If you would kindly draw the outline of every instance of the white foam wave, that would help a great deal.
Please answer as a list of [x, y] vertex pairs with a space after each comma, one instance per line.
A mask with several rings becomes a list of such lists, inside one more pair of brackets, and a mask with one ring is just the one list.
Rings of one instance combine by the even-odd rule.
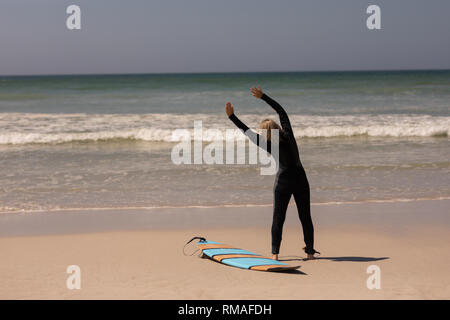
[[[100, 141], [121, 139], [174, 142], [173, 132], [177, 129], [186, 129], [193, 139], [194, 127], [194, 121], [202, 121], [204, 141], [224, 140], [225, 129], [235, 129], [225, 116], [216, 114], [68, 114], [0, 113], [0, 145], [10, 144], [55, 143], [61, 143], [79, 141]], [[321, 138], [367, 136], [374, 137], [418, 137], [449, 136], [450, 126], [450, 117], [441, 117], [425, 115], [400, 115], [319, 116], [307, 115], [292, 115], [290, 118], [297, 138]], [[241, 120], [251, 127], [255, 128], [264, 116], [253, 114], [240, 116]], [[242, 137], [241, 133], [237, 132], [231, 138]]]

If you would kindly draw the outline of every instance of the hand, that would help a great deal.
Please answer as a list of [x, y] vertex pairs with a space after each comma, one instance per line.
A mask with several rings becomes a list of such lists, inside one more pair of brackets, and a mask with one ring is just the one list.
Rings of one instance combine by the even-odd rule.
[[259, 85], [258, 87], [254, 87], [250, 89], [251, 92], [253, 96], [259, 99], [261, 99], [261, 98], [263, 94], [262, 90], [261, 89]]
[[229, 102], [228, 103], [227, 101], [225, 110], [228, 117], [232, 115], [233, 113], [234, 115], [234, 109], [233, 105]]

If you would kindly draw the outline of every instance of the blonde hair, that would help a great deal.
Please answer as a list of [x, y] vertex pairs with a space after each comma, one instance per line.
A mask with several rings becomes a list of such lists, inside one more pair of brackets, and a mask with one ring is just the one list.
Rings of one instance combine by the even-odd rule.
[[259, 129], [263, 129], [267, 130], [267, 140], [270, 141], [271, 139], [271, 129], [276, 129], [280, 130], [280, 127], [274, 120], [270, 119], [265, 119], [260, 123], [259, 128]]

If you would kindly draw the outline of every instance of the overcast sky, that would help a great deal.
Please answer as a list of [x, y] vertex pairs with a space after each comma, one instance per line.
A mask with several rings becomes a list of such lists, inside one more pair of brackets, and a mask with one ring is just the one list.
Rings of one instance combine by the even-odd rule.
[[[137, 73], [192, 72], [300, 71], [399, 69], [450, 69], [450, 0], [444, 0], [272, 0], [143, 0], [0, 0], [0, 75], [22, 74]], [[81, 30], [67, 30], [66, 25], [66, 9], [71, 3], [81, 6]], [[371, 3], [381, 6], [381, 30], [368, 30], [366, 26], [366, 9]]]

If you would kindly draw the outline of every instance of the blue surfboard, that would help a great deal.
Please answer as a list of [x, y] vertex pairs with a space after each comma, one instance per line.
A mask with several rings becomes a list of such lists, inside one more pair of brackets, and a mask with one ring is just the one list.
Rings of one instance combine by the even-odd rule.
[[228, 245], [212, 241], [204, 240], [197, 241], [197, 246], [201, 249], [203, 254], [207, 257], [214, 260], [227, 265], [244, 269], [263, 271], [285, 271], [298, 269], [301, 266], [292, 266], [282, 262], [245, 250]]

